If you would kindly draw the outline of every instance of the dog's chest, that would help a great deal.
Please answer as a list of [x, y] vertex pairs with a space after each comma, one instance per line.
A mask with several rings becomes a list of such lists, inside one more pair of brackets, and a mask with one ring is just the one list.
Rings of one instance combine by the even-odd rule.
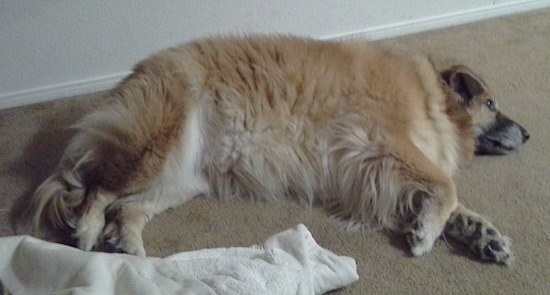
[[458, 147], [456, 129], [448, 119], [448, 118], [442, 116], [436, 120], [419, 120], [413, 124], [414, 126], [410, 132], [410, 136], [413, 143], [425, 156], [435, 164], [444, 172], [448, 175], [451, 176], [458, 167]]

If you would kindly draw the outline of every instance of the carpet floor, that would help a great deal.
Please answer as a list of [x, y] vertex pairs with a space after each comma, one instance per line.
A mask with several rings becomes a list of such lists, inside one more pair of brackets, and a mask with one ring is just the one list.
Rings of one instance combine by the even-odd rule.
[[[505, 234], [512, 238], [517, 259], [510, 267], [479, 262], [463, 247], [441, 239], [430, 254], [419, 258], [411, 258], [404, 237], [377, 232], [347, 232], [340, 223], [329, 218], [322, 210], [302, 207], [294, 203], [224, 202], [216, 200], [197, 199], [185, 206], [170, 210], [158, 216], [146, 227], [143, 237], [148, 255], [162, 257], [177, 252], [216, 247], [247, 246], [260, 243], [273, 234], [301, 223], [307, 226], [320, 245], [338, 254], [350, 256], [357, 260], [361, 280], [336, 294], [550, 294], [550, 263], [546, 259], [550, 253], [550, 187], [548, 179], [550, 172], [550, 100], [550, 8], [537, 11], [376, 42], [399, 52], [428, 54], [440, 65], [455, 63], [465, 64], [483, 77], [492, 88], [503, 112], [524, 126], [531, 135], [531, 140], [517, 154], [501, 157], [479, 157], [459, 171], [456, 180], [460, 199], [469, 207], [486, 216]], [[41, 104], [0, 111], [0, 236], [28, 233], [28, 228], [20, 225], [16, 233], [12, 225], [26, 207], [29, 195], [55, 166], [71, 133], [65, 129], [88, 111], [101, 103], [100, 92]]]

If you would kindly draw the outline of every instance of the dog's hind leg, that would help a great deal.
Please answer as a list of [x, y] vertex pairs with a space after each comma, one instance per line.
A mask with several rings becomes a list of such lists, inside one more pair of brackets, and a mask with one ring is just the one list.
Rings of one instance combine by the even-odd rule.
[[513, 260], [513, 255], [511, 251], [511, 243], [509, 238], [503, 235], [484, 217], [470, 210], [460, 203], [452, 213], [447, 223], [444, 233], [460, 242], [465, 244], [482, 259], [499, 263], [510, 264]]
[[146, 224], [156, 215], [170, 208], [184, 204], [196, 196], [209, 191], [209, 183], [202, 177], [200, 160], [202, 156], [202, 133], [200, 127], [200, 114], [198, 110], [187, 112], [187, 119], [182, 136], [181, 143], [175, 144], [171, 152], [166, 158], [157, 179], [147, 187], [117, 200], [107, 209], [107, 214], [110, 220], [104, 231], [104, 238], [108, 244], [115, 247], [114, 251], [127, 253], [142, 256], [146, 254], [143, 244], [142, 231]]
[[143, 202], [129, 202], [123, 204], [115, 205], [108, 210], [108, 215], [112, 215], [109, 222], [103, 232], [103, 239], [102, 250], [110, 252], [126, 253], [142, 257], [146, 257], [146, 252], [143, 245], [142, 235], [142, 231], [145, 226], [153, 217], [157, 213], [151, 205]]
[[197, 159], [191, 151], [195, 151], [197, 147], [193, 147], [198, 140], [194, 140], [183, 146], [179, 152], [175, 152], [168, 160], [164, 170], [154, 184], [145, 189], [118, 199], [106, 209], [108, 223], [103, 232], [104, 250], [111, 252], [122, 252], [145, 257], [146, 253], [143, 245], [142, 232], [146, 224], [156, 215], [170, 208], [182, 205], [196, 196], [210, 191], [209, 185], [196, 168]]
[[90, 200], [82, 210], [84, 210], [81, 217], [78, 220], [76, 224], [76, 229], [74, 236], [78, 242], [78, 248], [89, 252], [96, 244], [104, 227], [105, 221], [105, 209], [116, 199], [116, 195], [97, 189], [94, 192], [88, 193], [87, 198]]
[[101, 251], [114, 252], [125, 253], [145, 257], [146, 253], [143, 243], [142, 232], [147, 223], [155, 216], [169, 208], [181, 205], [185, 203], [206, 190], [193, 187], [192, 190], [186, 190], [164, 194], [161, 193], [154, 188], [149, 190], [134, 194], [118, 200], [108, 207], [106, 215], [108, 222], [103, 232], [103, 242]]

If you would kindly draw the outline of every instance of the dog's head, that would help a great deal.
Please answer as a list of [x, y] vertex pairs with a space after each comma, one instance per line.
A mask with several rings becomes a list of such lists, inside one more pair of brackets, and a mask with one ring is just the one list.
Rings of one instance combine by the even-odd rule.
[[487, 88], [484, 82], [467, 68], [463, 66], [455, 66], [442, 72], [441, 77], [454, 93], [460, 103], [471, 118], [474, 127], [474, 131], [476, 138], [475, 142], [476, 154], [487, 155], [500, 155], [507, 154], [516, 150], [526, 142], [529, 138], [528, 132], [521, 126], [501, 113], [496, 102]]

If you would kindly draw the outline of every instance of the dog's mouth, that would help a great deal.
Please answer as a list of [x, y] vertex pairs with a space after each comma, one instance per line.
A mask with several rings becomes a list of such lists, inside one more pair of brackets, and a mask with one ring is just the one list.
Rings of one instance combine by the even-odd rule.
[[530, 137], [529, 133], [522, 127], [516, 123], [511, 124], [501, 125], [497, 124], [476, 138], [476, 155], [502, 155], [509, 154], [518, 150], [521, 146], [527, 142]]
[[486, 137], [483, 136], [476, 139], [476, 155], [503, 155], [511, 153], [517, 150], [519, 147], [512, 146], [503, 144], [498, 138]]

